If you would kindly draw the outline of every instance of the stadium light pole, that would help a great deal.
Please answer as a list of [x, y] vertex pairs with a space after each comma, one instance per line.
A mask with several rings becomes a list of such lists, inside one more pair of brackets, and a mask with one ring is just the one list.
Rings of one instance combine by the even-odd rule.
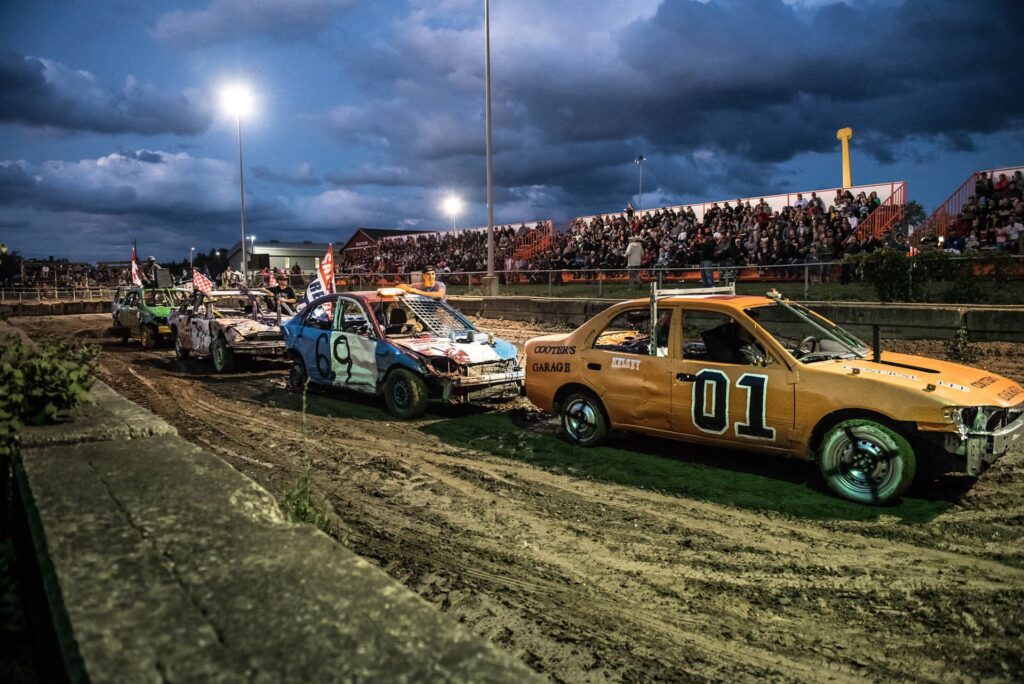
[[642, 183], [643, 175], [643, 168], [647, 160], [642, 153], [633, 161], [639, 168], [639, 211], [643, 212], [643, 187]]
[[486, 131], [486, 185], [488, 228], [487, 233], [487, 286], [485, 290], [488, 294], [497, 295], [497, 282], [494, 270], [494, 226], [492, 149], [491, 76], [490, 39], [489, 0], [485, 0], [485, 109]]
[[190, 253], [189, 260], [190, 268], [189, 273], [191, 274], [192, 271], [194, 267], [193, 266], [193, 256], [196, 249], [193, 245], [191, 248], [190, 246]]
[[221, 93], [221, 103], [224, 111], [236, 118], [239, 162], [240, 192], [240, 215], [241, 237], [240, 245], [241, 253], [241, 270], [245, 279], [247, 276], [244, 191], [244, 172], [241, 119], [251, 114], [253, 110], [253, 98], [251, 93], [244, 85], [234, 84], [224, 88]]

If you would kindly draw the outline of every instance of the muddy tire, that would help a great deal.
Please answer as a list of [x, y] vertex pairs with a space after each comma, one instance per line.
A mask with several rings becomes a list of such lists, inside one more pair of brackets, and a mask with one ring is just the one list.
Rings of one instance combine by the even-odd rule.
[[233, 350], [227, 345], [226, 341], [223, 337], [219, 337], [213, 341], [211, 348], [211, 355], [215, 371], [219, 373], [227, 373], [232, 371], [235, 366], [235, 356]]
[[560, 420], [562, 431], [568, 440], [574, 444], [585, 447], [590, 447], [598, 445], [604, 441], [608, 432], [607, 421], [600, 400], [590, 392], [573, 392], [561, 403], [560, 414]]
[[181, 361], [185, 361], [189, 358], [191, 350], [184, 348], [180, 338], [176, 329], [172, 329], [172, 335], [174, 339], [174, 342], [176, 358]]
[[388, 377], [384, 386], [384, 396], [388, 412], [397, 418], [408, 419], [419, 417], [426, 411], [429, 399], [426, 385], [422, 378], [410, 371], [400, 368], [393, 371]]
[[149, 326], [144, 325], [140, 329], [140, 345], [143, 350], [150, 350], [156, 347], [158, 338], [157, 333]]
[[913, 448], [907, 439], [891, 428], [879, 422], [866, 419], [853, 419], [840, 422], [825, 434], [819, 452], [819, 465], [823, 476], [830, 489], [841, 497], [860, 503], [881, 504], [897, 499], [912, 483], [916, 470], [916, 460]]
[[297, 355], [292, 358], [287, 381], [287, 386], [289, 390], [297, 392], [303, 391], [306, 387], [308, 376], [304, 363], [301, 357]]

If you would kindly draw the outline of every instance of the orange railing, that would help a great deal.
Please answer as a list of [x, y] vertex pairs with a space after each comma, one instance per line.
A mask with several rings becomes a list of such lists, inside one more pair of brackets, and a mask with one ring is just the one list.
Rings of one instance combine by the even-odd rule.
[[1005, 167], [982, 171], [976, 171], [969, 176], [943, 203], [937, 207], [930, 217], [924, 221], [914, 236], [916, 243], [926, 237], [946, 237], [953, 222], [957, 220], [969, 198], [974, 196], [976, 184], [979, 179], [981, 173], [988, 173], [990, 178], [995, 179], [998, 174], [1016, 171], [1022, 167]]
[[857, 230], [857, 235], [861, 239], [867, 236], [881, 237], [888, 231], [894, 229], [904, 218], [906, 206], [906, 182], [894, 183], [890, 196], [868, 215], [866, 219], [859, 223]]
[[518, 239], [512, 253], [516, 259], [528, 260], [549, 247], [553, 238], [553, 222], [549, 220], [544, 222], [530, 232], [525, 237]]

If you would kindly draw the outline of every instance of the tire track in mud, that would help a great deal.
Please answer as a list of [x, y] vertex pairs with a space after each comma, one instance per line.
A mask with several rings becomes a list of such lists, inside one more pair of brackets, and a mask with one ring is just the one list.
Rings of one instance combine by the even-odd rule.
[[[1024, 631], [1024, 470], [1020, 453], [1006, 459], [956, 505], [926, 524], [904, 525], [882, 519], [866, 522], [809, 520], [579, 478], [542, 469], [481, 449], [451, 446], [424, 431], [436, 417], [404, 424], [367, 411], [345, 394], [327, 394], [316, 401], [353, 416], [307, 414], [303, 425], [295, 400], [281, 390], [283, 369], [216, 376], [200, 360], [179, 365], [168, 351], [141, 352], [135, 347], [107, 342], [101, 360], [101, 374], [112, 386], [173, 423], [185, 437], [205, 444], [280, 497], [309, 465], [314, 490], [329, 499], [340, 532], [351, 546], [473, 630], [557, 681], [739, 681], [771, 679], [791, 681], [1019, 679], [1024, 667], [1018, 643]], [[66, 318], [49, 324], [37, 320], [26, 328], [70, 334], [103, 330], [102, 318], [73, 322]], [[506, 322], [502, 332], [536, 333]]]

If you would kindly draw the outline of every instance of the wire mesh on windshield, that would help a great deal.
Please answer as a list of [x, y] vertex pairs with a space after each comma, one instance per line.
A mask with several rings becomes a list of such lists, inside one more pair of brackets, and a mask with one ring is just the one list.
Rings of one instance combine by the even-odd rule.
[[402, 300], [416, 315], [418, 319], [436, 335], [447, 336], [453, 333], [475, 330], [453, 310], [439, 300], [417, 295], [405, 295]]

